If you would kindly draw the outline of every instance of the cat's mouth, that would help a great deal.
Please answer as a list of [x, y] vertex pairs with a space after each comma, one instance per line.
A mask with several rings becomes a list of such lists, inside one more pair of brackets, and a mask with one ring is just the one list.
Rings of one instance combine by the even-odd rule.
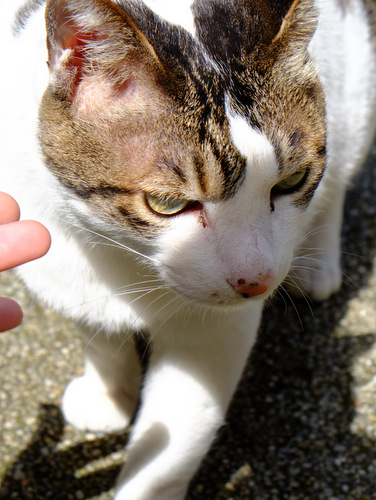
[[264, 300], [273, 293], [276, 287], [260, 283], [254, 282], [247, 283], [240, 279], [234, 286], [229, 280], [226, 280], [227, 284], [222, 290], [218, 289], [210, 292], [198, 291], [194, 292], [194, 291], [173, 285], [169, 286], [173, 291], [191, 303], [196, 303], [203, 306], [220, 307], [220, 308], [227, 307], [242, 307], [252, 301], [260, 301]]

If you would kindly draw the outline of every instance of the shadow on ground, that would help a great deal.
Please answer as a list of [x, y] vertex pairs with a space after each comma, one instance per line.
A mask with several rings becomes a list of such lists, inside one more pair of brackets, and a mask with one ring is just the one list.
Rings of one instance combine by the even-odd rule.
[[59, 445], [62, 441], [64, 430], [64, 422], [60, 409], [53, 405], [45, 405], [40, 408], [39, 425], [28, 447], [18, 456], [16, 461], [8, 470], [3, 480], [0, 492], [0, 498], [5, 500], [16, 499], [24, 500], [51, 499], [58, 500], [83, 499], [99, 495], [113, 488], [120, 469], [120, 465], [113, 465], [91, 473], [79, 474], [79, 470], [94, 460], [106, 457], [123, 448], [127, 438], [126, 435], [107, 436], [59, 450]]

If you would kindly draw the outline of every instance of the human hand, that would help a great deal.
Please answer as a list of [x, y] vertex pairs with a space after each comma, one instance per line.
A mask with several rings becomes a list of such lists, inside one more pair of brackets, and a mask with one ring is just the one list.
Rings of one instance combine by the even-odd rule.
[[[8, 194], [0, 192], [0, 271], [8, 270], [19, 265], [38, 258], [44, 255], [48, 251], [51, 241], [49, 232], [43, 225], [35, 221], [27, 220], [19, 221], [20, 211], [17, 202]], [[0, 332], [3, 332], [19, 325], [22, 321], [23, 316], [21, 308], [14, 300], [7, 298], [0, 298]]]

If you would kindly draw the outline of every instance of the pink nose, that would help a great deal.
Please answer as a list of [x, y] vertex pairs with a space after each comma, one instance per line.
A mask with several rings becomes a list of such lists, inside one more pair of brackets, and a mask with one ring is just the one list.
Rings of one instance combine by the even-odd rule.
[[258, 296], [264, 293], [268, 290], [268, 286], [264, 284], [256, 282], [246, 283], [245, 279], [239, 279], [236, 284], [229, 282], [229, 283], [234, 289], [245, 297], [245, 298]]

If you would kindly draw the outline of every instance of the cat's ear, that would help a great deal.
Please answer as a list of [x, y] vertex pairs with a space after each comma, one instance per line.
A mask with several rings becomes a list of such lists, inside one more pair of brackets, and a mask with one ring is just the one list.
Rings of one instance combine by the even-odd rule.
[[282, 22], [279, 30], [273, 40], [273, 45], [287, 45], [294, 50], [306, 49], [315, 31], [317, 23], [317, 12], [314, 4], [314, 0], [284, 0], [277, 3], [282, 14]]
[[80, 99], [80, 106], [85, 106], [85, 100], [92, 102], [96, 99], [95, 90], [120, 96], [130, 96], [132, 84], [135, 80], [150, 79], [163, 69], [151, 45], [123, 10], [109, 0], [48, 0], [46, 6], [46, 16], [48, 63], [54, 92], [69, 102]]

